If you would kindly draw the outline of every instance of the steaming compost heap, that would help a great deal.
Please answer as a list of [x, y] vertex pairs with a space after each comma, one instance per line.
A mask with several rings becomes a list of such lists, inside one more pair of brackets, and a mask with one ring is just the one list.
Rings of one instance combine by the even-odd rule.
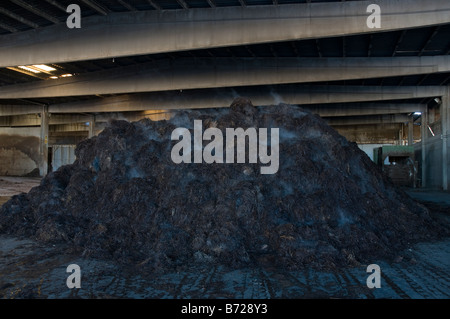
[[[156, 269], [166, 269], [196, 262], [220, 264], [233, 267], [261, 263], [297, 269], [308, 267], [326, 269], [372, 262], [378, 258], [391, 258], [414, 242], [431, 239], [444, 231], [430, 217], [426, 208], [414, 202], [390, 182], [355, 144], [349, 142], [330, 127], [320, 117], [300, 108], [283, 104], [267, 107], [254, 107], [250, 101], [239, 98], [227, 109], [179, 111], [171, 120], [155, 122], [145, 119], [138, 122], [114, 121], [99, 135], [78, 143], [75, 162], [47, 175], [40, 184], [27, 194], [16, 195], [0, 209], [0, 233], [30, 237], [48, 243], [65, 242], [76, 251], [86, 255], [112, 259], [124, 264], [146, 265]], [[175, 164], [171, 158], [171, 150], [178, 141], [171, 140], [171, 132], [178, 127], [193, 129], [194, 120], [201, 119], [204, 128], [217, 127], [223, 132], [228, 128], [279, 128], [279, 170], [274, 174], [260, 174], [261, 163], [188, 163]]]

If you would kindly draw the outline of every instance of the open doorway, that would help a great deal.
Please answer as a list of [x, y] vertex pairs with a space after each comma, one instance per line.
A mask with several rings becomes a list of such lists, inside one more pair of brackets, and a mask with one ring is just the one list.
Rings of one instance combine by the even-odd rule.
[[48, 166], [48, 173], [51, 173], [53, 170], [52, 161], [53, 163], [53, 147], [49, 146], [51, 147], [48, 147], [48, 156], [47, 160]]

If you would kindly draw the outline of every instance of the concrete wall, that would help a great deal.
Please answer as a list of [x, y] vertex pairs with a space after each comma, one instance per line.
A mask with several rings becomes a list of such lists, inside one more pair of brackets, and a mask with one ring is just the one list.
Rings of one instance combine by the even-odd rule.
[[16, 149], [0, 148], [0, 175], [7, 176], [22, 176], [31, 173], [36, 167], [36, 163], [26, 154], [21, 151]]
[[367, 144], [379, 144], [388, 145], [398, 143], [399, 139], [399, 133], [401, 129], [401, 124], [384, 124], [382, 125], [356, 125], [334, 126], [334, 128], [337, 132], [345, 137], [350, 141], [355, 142], [360, 145]]
[[0, 175], [13, 176], [20, 176], [32, 173], [35, 170], [39, 168], [39, 151], [40, 131], [40, 127], [29, 127], [27, 128], [0, 128]]

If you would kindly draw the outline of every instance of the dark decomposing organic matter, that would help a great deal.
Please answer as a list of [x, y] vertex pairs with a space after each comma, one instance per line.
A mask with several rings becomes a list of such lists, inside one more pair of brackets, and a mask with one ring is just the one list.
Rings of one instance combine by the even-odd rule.
[[[43, 242], [64, 242], [82, 255], [108, 258], [123, 264], [162, 270], [197, 262], [238, 267], [258, 263], [293, 269], [308, 267], [325, 269], [369, 263], [379, 258], [393, 258], [401, 250], [416, 242], [434, 239], [449, 232], [432, 220], [426, 208], [416, 203], [390, 182], [358, 147], [341, 136], [318, 116], [298, 107], [283, 104], [266, 107], [254, 107], [249, 100], [239, 98], [227, 109], [179, 111], [171, 120], [155, 122], [147, 119], [136, 122], [114, 121], [99, 135], [78, 144], [75, 163], [61, 168], [45, 177], [40, 184], [28, 193], [15, 196], [0, 209], [0, 233], [31, 237]], [[171, 159], [171, 150], [177, 141], [171, 141], [171, 131], [180, 126], [192, 129], [194, 120], [202, 119], [204, 128], [214, 126], [225, 132], [225, 128], [279, 128], [279, 171], [275, 174], [260, 174], [260, 163], [175, 164]]]

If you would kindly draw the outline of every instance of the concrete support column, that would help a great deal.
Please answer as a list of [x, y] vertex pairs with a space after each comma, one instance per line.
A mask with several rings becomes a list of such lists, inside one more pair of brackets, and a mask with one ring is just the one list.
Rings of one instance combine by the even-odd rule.
[[408, 122], [408, 144], [409, 146], [413, 145], [414, 141], [414, 135], [413, 137], [414, 132], [414, 128], [413, 115], [411, 115]]
[[40, 144], [40, 165], [39, 169], [40, 173], [40, 176], [44, 177], [48, 172], [48, 146], [49, 124], [49, 117], [48, 106], [42, 106], [41, 115], [41, 121]]
[[89, 123], [89, 130], [88, 137], [91, 138], [94, 136], [95, 136], [95, 115], [93, 115], [88, 123]]
[[427, 186], [426, 175], [427, 156], [426, 155], [426, 147], [428, 132], [427, 133], [428, 127], [428, 108], [426, 105], [422, 111], [421, 126], [421, 141], [422, 163], [422, 187], [426, 187]]
[[450, 123], [450, 86], [448, 86], [446, 92], [442, 97], [441, 110], [441, 119], [442, 141], [442, 151], [443, 185], [442, 185], [444, 190], [449, 190], [449, 143], [449, 139], [450, 129], [449, 131]]
[[436, 120], [436, 110], [435, 108], [431, 108], [428, 112], [428, 123], [434, 123]]

